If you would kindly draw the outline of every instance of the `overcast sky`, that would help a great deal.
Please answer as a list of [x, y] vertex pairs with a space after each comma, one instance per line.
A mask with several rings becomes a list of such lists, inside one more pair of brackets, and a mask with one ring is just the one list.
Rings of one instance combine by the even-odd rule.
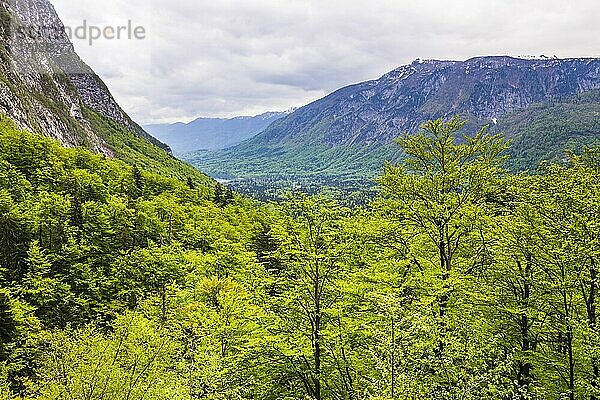
[[100, 26], [121, 26], [131, 20], [134, 26], [143, 26], [147, 32], [145, 40], [100, 40], [91, 46], [84, 40], [74, 40], [77, 52], [102, 77], [125, 110], [139, 123], [187, 121], [200, 116], [228, 117], [280, 110], [303, 105], [345, 85], [376, 78], [390, 70], [417, 58], [461, 60], [480, 55], [543, 55], [565, 57], [600, 57], [600, 0], [590, 0], [258, 0], [51, 0], [66, 25], [77, 28], [86, 19], [88, 24]]

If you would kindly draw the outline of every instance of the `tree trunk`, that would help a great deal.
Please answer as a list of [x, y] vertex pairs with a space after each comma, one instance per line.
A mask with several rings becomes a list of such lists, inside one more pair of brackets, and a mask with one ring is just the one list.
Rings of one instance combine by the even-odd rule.
[[[438, 368], [445, 368], [444, 363], [444, 355], [446, 347], [446, 343], [448, 327], [446, 321], [446, 315], [450, 298], [449, 292], [450, 288], [448, 284], [450, 277], [451, 268], [449, 251], [447, 247], [448, 243], [445, 239], [445, 237], [442, 233], [439, 246], [440, 254], [440, 262], [442, 285], [443, 292], [437, 299], [439, 311], [439, 319], [438, 323], [439, 331], [438, 346], [436, 351], [439, 364]], [[438, 388], [440, 391], [442, 397], [445, 397], [453, 382], [449, 381], [445, 383], [440, 382]], [[440, 370], [436, 372], [442, 377], [444, 375], [445, 371]]]
[[[589, 294], [586, 302], [588, 318], [588, 325], [592, 335], [595, 335], [597, 327], [597, 320], [595, 300], [597, 289], [597, 275], [598, 273], [595, 261], [592, 257], [590, 267], [590, 275]], [[590, 395], [590, 400], [597, 400], [596, 392], [598, 391], [599, 380], [600, 378], [600, 371], [599, 360], [594, 354], [592, 357], [592, 361], [593, 378], [592, 385], [594, 392]]]
[[[527, 312], [529, 305], [529, 301], [531, 294], [531, 280], [532, 276], [531, 263], [531, 257], [528, 257], [526, 263], [524, 272], [522, 269], [521, 263], [517, 260], [517, 264], [524, 277], [523, 289], [521, 299], [521, 308], [522, 308], [520, 321], [521, 343], [521, 351], [526, 354], [528, 352], [532, 349], [529, 332], [529, 320]], [[527, 398], [528, 388], [531, 382], [531, 364], [528, 362], [519, 361], [518, 382], [522, 398]]]
[[395, 393], [396, 374], [395, 365], [396, 361], [395, 360], [395, 354], [396, 350], [395, 341], [395, 324], [393, 316], [391, 322], [391, 336], [392, 340], [391, 361], [391, 398], [394, 399], [396, 398]]
[[569, 370], [569, 399], [574, 400], [575, 396], [574, 383], [575, 385], [574, 368], [573, 341], [573, 334], [572, 327], [569, 321], [567, 329], [566, 342], [568, 352]]
[[314, 291], [315, 307], [314, 326], [313, 330], [314, 364], [314, 375], [313, 379], [315, 400], [321, 400], [321, 337], [320, 333], [321, 327], [320, 295], [319, 291], [320, 281], [320, 276], [319, 265], [317, 261], [315, 270]]
[[164, 326], [165, 323], [167, 318], [166, 317], [166, 284], [162, 282], [160, 291], [161, 301], [161, 321]]
[[444, 340], [446, 328], [445, 320], [444, 320], [449, 301], [449, 294], [447, 291], [449, 288], [447, 282], [450, 277], [450, 266], [449, 257], [446, 251], [446, 243], [443, 239], [440, 244], [440, 266], [442, 273], [443, 288], [444, 292], [440, 295], [438, 299], [439, 315], [440, 319], [439, 323], [440, 329], [440, 335], [439, 352], [442, 353], [444, 349]]

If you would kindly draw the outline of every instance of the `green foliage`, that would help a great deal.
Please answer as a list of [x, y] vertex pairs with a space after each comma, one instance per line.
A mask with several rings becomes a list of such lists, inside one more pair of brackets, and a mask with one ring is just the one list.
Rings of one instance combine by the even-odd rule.
[[[478, 283], [475, 278], [485, 266], [486, 241], [485, 232], [492, 209], [487, 203], [487, 199], [494, 196], [498, 186], [500, 168], [506, 147], [501, 137], [485, 135], [485, 128], [475, 135], [460, 135], [465, 123], [456, 117], [447, 122], [441, 120], [431, 121], [425, 124], [421, 133], [399, 140], [407, 155], [405, 165], [395, 166], [388, 164], [381, 179], [383, 198], [379, 207], [382, 213], [394, 223], [400, 237], [401, 252], [410, 262], [407, 271], [412, 281], [408, 287], [418, 299], [411, 307], [410, 319], [415, 335], [407, 346], [422, 353], [419, 364], [408, 367], [408, 372], [421, 381], [420, 387], [410, 387], [403, 389], [428, 397], [453, 398], [459, 395], [474, 398], [487, 390], [485, 377], [493, 367], [489, 364], [498, 355], [486, 344], [485, 327], [477, 317], [478, 311], [473, 302], [477, 296]], [[402, 318], [395, 323], [407, 323]]]
[[16, 337], [17, 331], [17, 323], [14, 316], [12, 300], [8, 290], [3, 289], [0, 293], [0, 360], [5, 362], [11, 352], [10, 346], [12, 341]]
[[93, 130], [99, 134], [108, 144], [115, 153], [116, 157], [128, 164], [136, 166], [143, 170], [162, 175], [164, 177], [174, 178], [185, 182], [190, 177], [205, 186], [210, 184], [211, 180], [197, 169], [177, 159], [150, 141], [133, 133], [118, 123], [104, 117], [88, 108], [84, 108], [84, 116], [89, 120]]
[[[340, 239], [340, 232], [345, 211], [329, 200], [317, 197], [305, 197], [301, 195], [288, 201], [284, 208], [277, 224], [274, 225], [274, 235], [279, 243], [279, 258], [285, 267], [276, 281], [279, 297], [273, 302], [279, 318], [276, 330], [280, 334], [282, 341], [278, 347], [282, 363], [288, 364], [295, 377], [286, 384], [292, 387], [304, 386], [308, 396], [315, 399], [327, 398], [332, 395], [329, 385], [334, 383], [338, 377], [330, 370], [328, 365], [336, 355], [328, 336], [337, 334], [331, 331], [339, 322], [339, 317], [330, 312], [336, 306], [339, 293], [337, 282], [343, 275], [343, 266], [341, 259], [343, 244]], [[340, 386], [342, 394], [350, 395], [355, 391], [352, 385]]]
[[254, 144], [242, 144], [240, 149], [210, 152], [202, 151], [183, 155], [184, 160], [188, 161], [199, 169], [213, 176], [226, 179], [235, 178], [274, 178], [273, 171], [277, 171], [277, 176], [296, 179], [309, 178], [320, 179], [326, 177], [333, 177], [337, 180], [360, 178], [374, 178], [380, 169], [382, 162], [387, 159], [398, 159], [399, 152], [397, 148], [389, 144], [378, 144], [370, 146], [358, 145], [349, 145], [329, 146], [313, 142], [308, 146], [299, 146], [294, 142], [272, 145]]
[[472, 135], [460, 118], [426, 122], [421, 131], [398, 140], [405, 157], [399, 165], [387, 163], [379, 180], [380, 193], [372, 203], [349, 209], [330, 197], [289, 193], [286, 202], [266, 205], [251, 202], [175, 162], [149, 157], [134, 137], [121, 148], [131, 164], [110, 160], [81, 149], [64, 149], [51, 140], [17, 130], [8, 120], [0, 120], [0, 220], [4, 228], [0, 232], [0, 399], [247, 399], [286, 400], [464, 399], [515, 400], [538, 399], [597, 399], [600, 395], [600, 334], [598, 326], [600, 199], [598, 149], [587, 149], [559, 164], [544, 164], [535, 175], [511, 174], [503, 168], [509, 148], [501, 136], [489, 135], [486, 127]]
[[40, 393], [42, 399], [114, 399], [118, 398], [163, 400], [172, 399], [191, 399], [184, 383], [185, 381], [178, 372], [177, 347], [166, 331], [144, 317], [134, 314], [127, 314], [114, 321], [113, 332], [106, 336], [92, 326], [78, 331], [61, 331], [50, 334], [46, 339], [48, 343], [39, 371], [40, 379], [35, 384], [33, 390]]
[[[201, 151], [184, 155], [186, 160], [211, 176], [241, 181], [235, 185], [251, 195], [263, 194], [265, 185], [272, 190], [274, 185], [289, 189], [298, 180], [305, 188], [315, 182], [347, 190], [349, 180], [372, 180], [380, 173], [382, 164], [386, 161], [400, 162], [405, 155], [393, 141], [381, 143], [368, 144], [360, 141], [352, 144], [342, 143], [331, 146], [325, 143], [324, 138], [333, 121], [327, 120], [310, 130], [287, 135], [280, 132], [269, 140], [260, 140], [264, 135], [230, 149], [213, 152]], [[600, 91], [595, 90], [570, 97], [540, 102], [498, 117], [496, 124], [489, 127], [491, 133], [501, 133], [512, 142], [506, 168], [514, 172], [529, 170], [534, 171], [542, 161], [561, 162], [566, 161], [565, 149], [579, 153], [586, 147], [600, 146]], [[429, 98], [426, 115], [445, 115], [449, 111], [441, 106], [449, 100], [445, 98], [441, 104], [433, 104]], [[462, 115], [468, 121], [468, 128], [474, 128], [490, 122], [471, 115]], [[460, 104], [454, 98], [452, 104]], [[371, 187], [362, 187], [364, 192]], [[273, 130], [277, 131], [278, 127], [274, 125]]]
[[214, 203], [220, 207], [225, 207], [230, 204], [234, 202], [235, 198], [234, 194], [231, 188], [225, 188], [221, 183], [217, 183], [215, 190]]
[[[130, 309], [151, 304], [160, 323], [165, 324], [172, 313], [167, 309], [173, 296], [185, 287], [190, 274], [246, 276], [246, 271], [259, 266], [251, 262], [253, 255], [246, 247], [253, 239], [256, 211], [241, 199], [226, 196], [227, 204], [214, 205], [212, 184], [201, 173], [188, 174], [181, 180], [166, 177], [79, 149], [65, 149], [52, 140], [20, 131], [5, 117], [0, 122], [0, 216], [5, 227], [1, 234], [1, 284], [8, 289], [1, 289], [2, 336], [1, 361], [7, 361], [11, 389], [25, 394], [28, 380], [41, 378], [39, 354], [35, 343], [48, 341], [43, 331], [56, 336], [57, 345], [68, 335], [73, 341], [73, 351], [88, 352], [95, 357], [94, 350], [87, 347], [87, 340], [103, 342], [103, 335], [113, 329], [112, 321]], [[52, 381], [47, 384], [53, 391], [48, 396], [62, 396], [65, 384]], [[195, 176], [196, 186], [188, 186], [187, 176]], [[75, 368], [73, 377], [83, 373]], [[251, 281], [250, 288], [260, 288]]]
[[585, 147], [592, 147], [600, 145], [598, 138], [600, 131], [600, 90], [588, 92], [568, 98], [533, 105], [527, 109], [511, 113], [499, 119], [497, 129], [506, 132], [513, 142], [508, 166], [514, 171], [535, 170], [542, 161], [563, 162], [568, 159], [566, 151], [582, 152]]

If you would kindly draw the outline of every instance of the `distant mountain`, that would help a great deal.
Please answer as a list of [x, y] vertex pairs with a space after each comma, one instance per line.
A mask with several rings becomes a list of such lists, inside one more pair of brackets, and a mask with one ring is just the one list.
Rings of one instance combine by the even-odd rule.
[[471, 121], [467, 128], [474, 130], [481, 125], [490, 124], [493, 131], [504, 130], [514, 143], [513, 153], [520, 159], [513, 164], [519, 168], [532, 168], [543, 158], [560, 157], [563, 145], [580, 146], [600, 139], [600, 104], [596, 91], [600, 89], [600, 59], [524, 59], [501, 56], [474, 58], [463, 62], [451, 61], [419, 60], [390, 72], [379, 79], [346, 87], [304, 107], [276, 122], [254, 138], [229, 150], [191, 155], [187, 159], [206, 172], [221, 177], [335, 175], [375, 175], [386, 159], [395, 160], [401, 155], [393, 139], [406, 131], [415, 131], [426, 120], [458, 114]]
[[229, 148], [255, 136], [273, 123], [294, 111], [293, 109], [285, 112], [269, 112], [251, 117], [244, 116], [229, 119], [209, 118], [199, 118], [189, 123], [161, 124], [148, 125], [143, 127], [149, 132], [171, 146], [175, 154], [181, 154], [196, 150], [213, 150]]

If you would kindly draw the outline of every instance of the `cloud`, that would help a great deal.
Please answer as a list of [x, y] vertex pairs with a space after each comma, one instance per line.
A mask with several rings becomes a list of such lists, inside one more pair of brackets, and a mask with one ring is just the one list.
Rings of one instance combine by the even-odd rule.
[[78, 52], [105, 80], [122, 106], [140, 123], [185, 121], [200, 116], [232, 116], [284, 109], [313, 101], [342, 86], [378, 77], [390, 70], [417, 58], [464, 59], [480, 55], [556, 55], [560, 57], [599, 56], [600, 24], [595, 20], [600, 13], [600, 3], [595, 0], [562, 1], [554, 0], [515, 0], [493, 1], [469, 0], [423, 0], [415, 1], [381, 0], [368, 2], [353, 0], [133, 0], [126, 2], [115, 0], [52, 0], [66, 25], [76, 26], [84, 20], [100, 26], [126, 24], [128, 20], [147, 29], [147, 40], [100, 41], [90, 47], [84, 41], [74, 43]]

